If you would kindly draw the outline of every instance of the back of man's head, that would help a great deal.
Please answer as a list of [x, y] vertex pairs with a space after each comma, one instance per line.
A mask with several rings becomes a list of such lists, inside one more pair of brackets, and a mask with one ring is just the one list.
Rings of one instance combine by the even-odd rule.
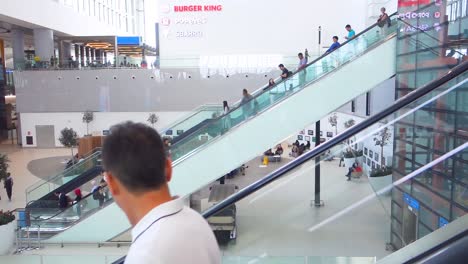
[[105, 138], [102, 150], [102, 157], [104, 170], [109, 172], [129, 191], [137, 194], [157, 190], [166, 183], [165, 167], [166, 161], [166, 157], [162, 141], [160, 135], [152, 128], [144, 124], [138, 123], [134, 123], [130, 121], [113, 126], [110, 130], [110, 134]]
[[349, 28], [350, 30], [351, 26], [352, 25], [347, 24], [345, 27], [345, 28]]
[[333, 36], [333, 39], [337, 41], [339, 40], [338, 36]]
[[285, 66], [283, 64], [279, 64], [278, 66], [279, 68], [283, 68]]

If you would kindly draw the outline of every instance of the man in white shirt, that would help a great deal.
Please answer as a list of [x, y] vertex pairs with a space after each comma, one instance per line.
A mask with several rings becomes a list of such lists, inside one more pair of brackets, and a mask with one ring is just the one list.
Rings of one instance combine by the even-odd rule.
[[127, 255], [125, 263], [132, 264], [156, 263], [161, 264], [195, 263], [214, 264], [222, 263], [219, 248], [213, 233], [207, 222], [195, 211], [185, 206], [183, 200], [172, 198], [167, 184], [170, 180], [172, 175], [172, 168], [171, 161], [166, 156], [161, 138], [157, 132], [150, 127], [140, 123], [127, 122], [112, 127], [109, 135], [105, 139], [102, 151], [103, 166], [108, 187], [115, 201], [125, 213], [133, 227], [132, 234], [132, 245]]

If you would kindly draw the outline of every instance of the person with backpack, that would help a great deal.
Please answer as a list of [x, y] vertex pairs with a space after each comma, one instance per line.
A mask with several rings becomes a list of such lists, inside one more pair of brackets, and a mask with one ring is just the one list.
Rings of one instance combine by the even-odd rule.
[[[391, 21], [386, 11], [385, 7], [382, 7], [381, 10], [381, 14], [378, 19], [377, 21], [377, 25], [381, 28], [381, 32], [383, 38], [384, 37], [387, 35], [387, 28], [391, 26]], [[386, 28], [385, 26], [387, 25], [388, 26]]]
[[105, 199], [105, 191], [104, 189], [106, 185], [106, 183], [104, 179], [101, 179], [100, 184], [97, 186], [93, 187], [92, 192], [93, 199], [99, 201], [99, 207], [102, 207], [104, 203]]
[[13, 182], [13, 180], [10, 173], [7, 173], [7, 177], [4, 181], [4, 188], [6, 189], [7, 195], [8, 198], [11, 203], [12, 192]]

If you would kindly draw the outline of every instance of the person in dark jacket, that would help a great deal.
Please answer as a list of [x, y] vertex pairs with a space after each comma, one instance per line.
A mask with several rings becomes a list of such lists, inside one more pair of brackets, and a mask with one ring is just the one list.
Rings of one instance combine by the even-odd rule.
[[68, 203], [68, 199], [67, 195], [61, 192], [55, 192], [55, 195], [58, 197], [59, 201], [59, 208], [63, 210], [67, 208], [69, 204]]
[[11, 201], [12, 194], [13, 180], [10, 173], [7, 173], [7, 177], [4, 181], [4, 187], [6, 190], [9, 201]]

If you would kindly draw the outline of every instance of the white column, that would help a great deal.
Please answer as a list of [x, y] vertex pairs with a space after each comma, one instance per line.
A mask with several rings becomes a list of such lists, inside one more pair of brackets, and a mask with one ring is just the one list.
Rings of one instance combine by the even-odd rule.
[[40, 57], [41, 61], [49, 61], [52, 55], [53, 57], [54, 54], [54, 48], [53, 31], [50, 29], [34, 29], [34, 41], [35, 55]]
[[20, 30], [14, 29], [16, 30], [12, 30], [12, 34], [13, 40], [12, 38], [13, 52], [13, 56], [14, 68], [23, 68], [25, 59], [24, 46], [24, 32]]

